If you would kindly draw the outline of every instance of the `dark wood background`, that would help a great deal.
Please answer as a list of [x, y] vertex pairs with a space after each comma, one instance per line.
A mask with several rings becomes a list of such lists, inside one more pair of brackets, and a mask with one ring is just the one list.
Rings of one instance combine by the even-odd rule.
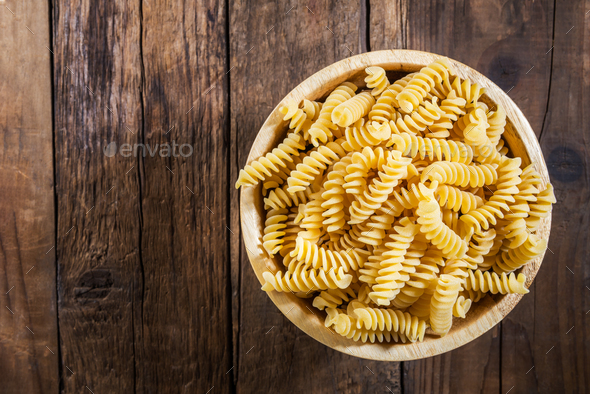
[[[59, 0], [0, 0], [0, 391], [7, 393], [235, 393], [394, 393], [459, 392], [463, 393], [586, 392], [590, 384], [590, 208], [588, 145], [590, 137], [590, 2], [560, 0], [390, 1], [301, 1]], [[548, 254], [529, 294], [501, 324], [468, 345], [438, 357], [403, 363], [370, 362], [328, 349], [305, 335], [286, 319], [260, 289], [241, 243], [237, 193], [233, 185], [259, 127], [282, 97], [304, 79], [329, 64], [360, 52], [394, 48], [417, 49], [447, 55], [481, 71], [507, 92], [525, 113], [541, 142], [557, 197]], [[160, 144], [173, 142], [195, 146], [192, 157], [106, 157], [102, 151], [110, 142]]]

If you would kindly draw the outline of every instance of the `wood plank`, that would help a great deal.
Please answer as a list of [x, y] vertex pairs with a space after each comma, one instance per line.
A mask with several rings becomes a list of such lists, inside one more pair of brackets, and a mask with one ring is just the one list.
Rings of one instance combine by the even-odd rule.
[[[366, 37], [362, 27], [366, 24], [358, 2], [341, 2], [337, 3], [311, 2], [307, 6], [299, 4], [281, 5], [271, 2], [238, 1], [230, 4], [230, 66], [234, 67], [230, 73], [232, 164], [231, 180], [235, 181], [239, 169], [244, 165], [251, 145], [260, 127], [270, 112], [287, 93], [304, 79], [325, 66], [356, 53], [366, 45]], [[237, 392], [349, 392], [354, 393], [391, 390], [398, 393], [400, 389], [400, 376], [399, 363], [382, 363], [354, 358], [323, 346], [306, 335], [285, 318], [260, 289], [260, 285], [249, 263], [239, 232], [239, 212], [235, 207], [231, 216], [232, 244], [240, 242], [240, 248], [232, 248], [232, 294], [240, 294], [240, 305], [233, 310], [234, 334], [238, 355], [234, 362], [237, 373]], [[238, 192], [231, 193], [231, 206], [238, 207]]]
[[53, 175], [51, 83], [51, 49], [48, 2], [3, 0], [0, 12], [0, 76], [0, 142], [0, 270], [0, 375], [2, 379], [2, 393], [36, 392], [36, 393], [58, 392], [59, 373], [55, 273], [55, 229]]
[[[384, 2], [371, 0], [371, 50], [401, 47], [439, 53], [456, 59], [478, 70], [491, 79], [509, 94], [525, 114], [539, 136], [546, 108], [549, 83], [550, 63], [542, 61], [533, 64], [532, 59], [544, 60], [544, 54], [550, 47], [552, 27], [552, 2], [545, 1], [532, 3], [475, 1], [450, 4], [433, 1], [428, 4], [403, 1], [398, 1], [390, 5]], [[513, 365], [519, 358], [509, 356], [514, 353], [507, 348], [501, 361], [510, 367], [500, 367], [500, 351], [501, 341], [515, 336], [513, 325], [504, 326], [497, 328], [469, 344], [450, 353], [433, 359], [404, 363], [404, 389], [408, 391], [454, 391], [459, 388], [482, 392], [497, 392], [504, 380], [515, 376]], [[508, 316], [509, 320], [515, 319], [526, 324], [532, 321], [529, 316], [520, 312], [533, 302], [533, 297], [524, 297], [519, 308]], [[468, 376], [457, 374], [466, 368], [472, 371]]]
[[58, 289], [61, 350], [61, 368], [64, 373], [63, 392], [78, 392], [90, 390], [95, 393], [118, 392], [131, 392], [135, 390], [135, 375], [141, 371], [134, 361], [136, 347], [135, 332], [141, 332], [133, 320], [141, 318], [141, 297], [143, 290], [140, 252], [140, 211], [139, 184], [136, 158], [122, 156], [116, 148], [126, 144], [137, 143], [142, 124], [140, 36], [140, 2], [111, 2], [101, 3], [85, 0], [55, 2], [53, 10], [55, 49], [54, 77], [56, 134], [55, 138], [58, 223]]
[[[544, 263], [534, 283], [533, 297], [535, 301], [519, 307], [519, 311], [527, 319], [511, 319], [504, 324], [503, 330], [511, 326], [510, 336], [503, 335], [503, 353], [515, 354], [512, 364], [503, 361], [502, 392], [508, 391], [512, 386], [514, 392], [586, 392], [589, 384], [590, 366], [587, 361], [590, 356], [590, 328], [588, 324], [590, 304], [590, 267], [588, 260], [590, 239], [588, 205], [590, 191], [588, 174], [590, 170], [586, 140], [590, 129], [587, 118], [590, 108], [588, 101], [590, 62], [590, 38], [588, 4], [581, 1], [556, 2], [554, 25], [554, 42], [546, 45], [545, 53], [551, 49], [544, 61], [552, 65], [549, 101], [542, 128], [541, 141], [558, 202], [553, 209], [553, 229]], [[513, 368], [509, 379], [504, 377], [507, 368]]]
[[224, 2], [204, 1], [151, 0], [143, 2], [143, 50], [145, 121], [141, 139], [152, 147], [178, 144], [176, 157], [149, 156], [140, 159], [142, 226], [141, 244], [144, 280], [144, 291], [141, 314], [136, 320], [136, 335], [140, 345], [136, 346], [137, 388], [138, 392], [209, 392], [231, 392], [233, 388], [232, 374], [225, 374], [232, 367], [231, 353], [232, 349], [229, 274], [228, 188], [229, 155], [227, 137], [229, 118], [228, 96], [225, 75], [228, 70], [226, 54], [226, 10]]

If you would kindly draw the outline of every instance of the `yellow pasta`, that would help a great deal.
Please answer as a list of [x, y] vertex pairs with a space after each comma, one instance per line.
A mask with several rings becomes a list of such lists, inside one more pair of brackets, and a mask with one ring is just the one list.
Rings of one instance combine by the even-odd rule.
[[327, 315], [325, 325], [329, 327], [333, 326], [335, 332], [354, 341], [360, 341], [364, 343], [368, 341], [372, 343], [379, 342], [389, 342], [393, 341], [397, 342], [401, 340], [404, 344], [407, 340], [405, 336], [396, 332], [380, 331], [375, 331], [364, 328], [357, 328], [356, 319], [345, 313], [340, 313], [337, 309], [327, 308]]
[[348, 152], [361, 150], [365, 147], [375, 146], [390, 138], [391, 134], [391, 129], [387, 123], [381, 124], [374, 122], [373, 123], [369, 122], [365, 124], [365, 120], [362, 118], [345, 129], [345, 135], [346, 141], [343, 145], [343, 148]]
[[344, 251], [336, 252], [329, 250], [310, 241], [298, 237], [295, 249], [291, 253], [291, 257], [295, 257], [299, 261], [305, 262], [306, 265], [317, 269], [321, 268], [325, 271], [332, 269], [338, 269], [343, 268], [344, 272], [355, 271], [364, 265], [363, 255], [356, 252], [354, 249], [347, 252]]
[[372, 291], [369, 295], [373, 302], [379, 305], [388, 306], [390, 302], [399, 292], [401, 276], [400, 272], [403, 268], [402, 263], [406, 261], [406, 254], [419, 230], [419, 226], [411, 222], [407, 217], [400, 221], [400, 226], [395, 226], [395, 233], [390, 235], [384, 245], [386, 250], [382, 253], [382, 257], [375, 268], [376, 272], [375, 277], [375, 283], [372, 287]]
[[466, 318], [466, 314], [469, 310], [472, 304], [472, 300], [469, 298], [465, 298], [465, 296], [461, 295], [460, 295], [453, 306], [453, 316], [462, 318]]
[[268, 177], [273, 176], [271, 171], [278, 172], [280, 167], [286, 167], [288, 162], [293, 162], [293, 156], [298, 156], [300, 150], [305, 149], [302, 137], [294, 133], [290, 133], [287, 137], [279, 146], [261, 158], [254, 161], [241, 170], [235, 185], [237, 189], [241, 186], [253, 186]]
[[425, 169], [421, 175], [421, 181], [424, 182], [427, 180], [438, 181], [439, 183], [465, 187], [469, 186], [474, 187], [481, 187], [485, 185], [490, 185], [496, 182], [498, 177], [495, 164], [467, 165], [462, 163], [441, 161], [434, 163]]
[[455, 256], [459, 258], [463, 257], [467, 250], [468, 246], [464, 240], [463, 240], [445, 224], [441, 220], [441, 210], [439, 205], [434, 198], [434, 190], [426, 188], [423, 184], [420, 184], [420, 189], [426, 198], [420, 202], [416, 213], [418, 217], [418, 222], [421, 226], [420, 231], [425, 234], [427, 239], [447, 256]]
[[409, 113], [417, 108], [419, 104], [423, 102], [424, 98], [436, 84], [448, 79], [451, 66], [447, 59], [440, 59], [421, 69], [419, 73], [417, 73], [403, 90], [398, 94], [396, 98], [402, 110]]
[[385, 70], [383, 68], [375, 66], [365, 68], [367, 75], [365, 79], [366, 85], [367, 83], [367, 88], [372, 89], [371, 94], [374, 96], [378, 96], [382, 94], [385, 89], [389, 86], [389, 81], [387, 78]]
[[354, 224], [361, 223], [368, 219], [388, 198], [393, 191], [394, 187], [398, 185], [401, 179], [407, 176], [407, 167], [412, 160], [406, 158], [402, 158], [400, 152], [396, 151], [392, 151], [390, 156], [387, 159], [387, 163], [383, 165], [373, 183], [366, 188], [362, 194], [357, 195], [357, 200], [352, 202], [350, 209], [350, 213], [351, 219], [348, 224]]
[[516, 249], [512, 249], [507, 252], [503, 252], [496, 256], [496, 261], [493, 267], [494, 271], [499, 273], [508, 272], [512, 272], [520, 268], [526, 264], [534, 260], [538, 256], [545, 252], [547, 245], [547, 241], [538, 237], [535, 234], [529, 233], [526, 241]]
[[508, 120], [504, 108], [480, 100], [485, 87], [453, 75], [450, 62], [443, 58], [390, 84], [383, 67], [367, 67], [364, 86], [345, 82], [329, 93], [324, 103], [307, 100], [285, 102], [279, 110], [287, 136], [275, 149], [247, 165], [239, 174], [235, 187], [254, 187], [260, 183], [266, 216], [260, 242], [266, 253], [282, 267], [277, 273], [263, 272], [263, 291], [291, 292], [325, 313], [325, 326], [350, 340], [374, 343], [422, 341], [428, 335], [446, 335], [452, 329], [453, 319], [467, 318], [474, 304], [489, 294], [528, 293], [525, 276], [517, 271], [541, 257], [547, 247], [547, 240], [540, 237], [538, 229], [556, 201], [552, 185], [544, 182], [532, 164], [522, 170], [522, 158], [511, 156], [503, 136]]
[[368, 116], [369, 120], [383, 123], [392, 120], [397, 112], [395, 108], [399, 108], [399, 104], [396, 99], [397, 96], [412, 78], [414, 74], [410, 74], [407, 76], [402, 78], [390, 85], [383, 91], [370, 111]]
[[405, 313], [399, 310], [361, 307], [354, 309], [354, 313], [357, 317], [356, 321], [358, 330], [364, 326], [365, 329], [375, 330], [401, 333], [412, 342], [418, 341], [423, 339], [427, 326], [426, 322], [415, 317], [406, 312]]
[[319, 146], [319, 142], [326, 144], [329, 138], [333, 135], [332, 130], [337, 129], [337, 126], [333, 124], [331, 118], [332, 112], [336, 107], [352, 97], [353, 97], [357, 89], [356, 85], [348, 82], [345, 82], [333, 91], [326, 100], [323, 105], [318, 118], [309, 129], [311, 141], [315, 147]]
[[297, 266], [293, 273], [288, 272], [284, 274], [279, 270], [275, 275], [267, 271], [263, 273], [263, 277], [266, 283], [262, 286], [262, 290], [269, 291], [274, 290], [280, 292], [307, 292], [313, 290], [323, 290], [340, 288], [344, 289], [348, 287], [352, 281], [352, 275], [344, 273], [342, 266], [338, 271], [331, 269], [327, 271], [320, 269], [307, 268], [302, 261]]
[[432, 330], [436, 333], [442, 336], [446, 335], [450, 329], [452, 324], [453, 307], [458, 297], [459, 293], [462, 289], [460, 280], [452, 275], [444, 274], [439, 277], [436, 289], [432, 297], [430, 308], [430, 322]]
[[493, 295], [498, 293], [503, 294], [515, 293], [522, 294], [526, 294], [530, 291], [525, 286], [526, 278], [524, 274], [520, 273], [517, 277], [513, 272], [508, 275], [504, 272], [499, 275], [495, 272], [490, 273], [489, 271], [483, 272], [479, 270], [469, 270], [465, 285], [465, 289], [468, 291], [480, 291], [484, 293], [491, 292]]
[[292, 172], [287, 181], [289, 185], [288, 191], [292, 193], [303, 190], [319, 175], [321, 171], [325, 169], [335, 161], [339, 160], [347, 154], [342, 148], [341, 143], [345, 141], [338, 141], [334, 142], [331, 142], [324, 146], [320, 146], [317, 151], [313, 152], [308, 156], [304, 158], [303, 162], [297, 165], [296, 170]]
[[375, 104], [375, 100], [370, 92], [361, 92], [361, 93], [352, 97], [346, 101], [340, 104], [332, 111], [331, 118], [333, 123], [342, 127], [347, 127], [367, 115], [371, 107]]
[[265, 249], [271, 256], [279, 252], [282, 247], [283, 241], [282, 237], [287, 233], [280, 231], [288, 226], [284, 222], [288, 219], [287, 215], [288, 211], [285, 209], [273, 209], [268, 212], [264, 230], [263, 245]]
[[393, 149], [401, 151], [404, 156], [408, 156], [412, 158], [420, 157], [422, 160], [426, 159], [430, 160], [459, 162], [465, 164], [471, 164], [473, 157], [473, 152], [470, 146], [458, 141], [438, 139], [424, 138], [407, 133], [393, 134], [387, 145], [393, 147]]
[[553, 192], [553, 187], [549, 182], [545, 190], [541, 191], [537, 196], [535, 203], [529, 204], [530, 208], [529, 216], [526, 221], [529, 231], [536, 231], [540, 224], [540, 219], [548, 216], [552, 208], [552, 204], [556, 203], [556, 199]]

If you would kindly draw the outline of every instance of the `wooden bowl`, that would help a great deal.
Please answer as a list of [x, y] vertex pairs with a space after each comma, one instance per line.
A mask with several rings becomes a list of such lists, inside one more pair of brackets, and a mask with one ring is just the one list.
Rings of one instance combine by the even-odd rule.
[[[465, 319], [454, 318], [452, 329], [443, 337], [427, 334], [423, 342], [411, 343], [362, 343], [340, 336], [324, 326], [325, 312], [312, 308], [311, 299], [300, 299], [293, 294], [273, 291], [268, 294], [277, 307], [297, 326], [307, 334], [325, 345], [344, 353], [368, 359], [391, 361], [413, 360], [437, 355], [455, 349], [478, 337], [498, 323], [512, 310], [523, 296], [518, 294], [488, 296], [472, 306]], [[380, 66], [398, 78], [404, 74], [415, 71], [442, 57], [431, 53], [406, 50], [388, 50], [362, 54], [345, 59], [329, 66], [311, 76], [290, 92], [272, 112], [261, 128], [249, 154], [248, 163], [271, 151], [287, 134], [287, 122], [283, 121], [279, 108], [288, 100], [293, 99], [299, 102], [303, 99], [320, 100], [344, 81], [351, 81], [360, 86], [364, 85], [365, 70], [366, 66]], [[453, 65], [455, 73], [462, 78], [467, 78], [487, 88], [487, 92], [481, 99], [489, 105], [500, 104], [505, 108], [507, 115], [506, 132], [502, 135], [513, 155], [523, 159], [523, 167], [533, 162], [545, 183], [550, 181], [545, 161], [536, 137], [524, 115], [507, 94], [482, 74], [459, 62], [449, 59]], [[265, 216], [260, 184], [256, 187], [243, 187], [241, 193], [241, 224], [244, 241], [251, 264], [259, 281], [263, 283], [262, 272], [284, 270], [282, 263], [268, 256], [262, 245], [263, 227]], [[543, 255], [521, 269], [527, 276], [527, 287], [529, 287], [540, 267]], [[543, 220], [538, 231], [540, 237], [549, 239], [551, 216]]]

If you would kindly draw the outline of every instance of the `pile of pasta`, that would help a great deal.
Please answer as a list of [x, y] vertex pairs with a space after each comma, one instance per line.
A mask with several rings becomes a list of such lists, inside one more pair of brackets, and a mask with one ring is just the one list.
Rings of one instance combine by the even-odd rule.
[[449, 60], [443, 58], [392, 83], [382, 67], [367, 67], [364, 90], [349, 82], [343, 83], [328, 95], [323, 103], [305, 100], [300, 103], [291, 101], [279, 109], [290, 127], [287, 137], [271, 152], [249, 164], [240, 173], [235, 187], [262, 185], [266, 215], [262, 244], [268, 254], [282, 259], [284, 271], [264, 272], [264, 291], [291, 292], [300, 297], [313, 297], [313, 306], [326, 312], [325, 325], [344, 337], [364, 341], [422, 341], [426, 331], [442, 336], [448, 334], [454, 318], [464, 318], [471, 306], [487, 294], [527, 293], [525, 275], [516, 271], [545, 252], [547, 241], [536, 234], [542, 218], [548, 217], [555, 199], [551, 184], [544, 185], [539, 174], [532, 165], [522, 168], [521, 157], [511, 157], [502, 137], [506, 123], [506, 113], [500, 105], [489, 106], [480, 100], [485, 88], [454, 75]]

